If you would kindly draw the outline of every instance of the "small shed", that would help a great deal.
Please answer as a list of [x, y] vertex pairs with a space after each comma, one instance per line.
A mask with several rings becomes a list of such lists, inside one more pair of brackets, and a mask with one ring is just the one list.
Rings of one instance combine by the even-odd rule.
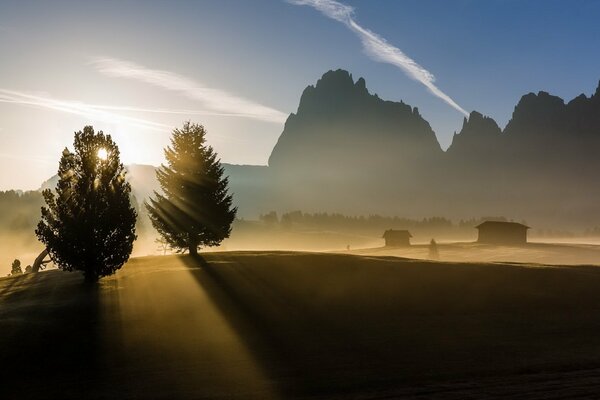
[[494, 221], [486, 221], [475, 227], [478, 229], [478, 242], [486, 244], [511, 245], [521, 245], [527, 243], [527, 230], [531, 228], [521, 223]]
[[385, 239], [385, 247], [401, 247], [410, 246], [410, 239], [412, 236], [408, 230], [396, 230], [390, 229], [385, 231], [382, 237]]

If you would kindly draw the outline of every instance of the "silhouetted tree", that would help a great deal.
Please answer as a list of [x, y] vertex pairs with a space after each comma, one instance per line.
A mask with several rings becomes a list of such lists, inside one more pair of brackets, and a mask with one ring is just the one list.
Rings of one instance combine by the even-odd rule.
[[271, 226], [275, 225], [279, 223], [279, 219], [277, 213], [274, 211], [270, 211], [270, 212], [266, 214], [262, 214], [259, 216], [259, 220], [263, 222], [266, 225]]
[[157, 237], [154, 241], [157, 245], [157, 251], [163, 255], [166, 255], [167, 251], [171, 251], [171, 248], [168, 242], [162, 237], [158, 238]]
[[171, 140], [171, 145], [165, 149], [166, 165], [161, 165], [156, 175], [164, 194], [155, 193], [146, 205], [151, 222], [154, 227], [170, 246], [178, 251], [188, 251], [195, 256], [200, 246], [215, 246], [230, 235], [231, 225], [235, 218], [237, 208], [232, 208], [232, 196], [228, 194], [228, 178], [223, 176], [224, 170], [211, 146], [206, 145], [206, 131], [202, 125], [186, 122], [181, 129], [174, 129]]
[[20, 260], [16, 259], [15, 259], [12, 264], [11, 275], [17, 275], [22, 274], [21, 264]]
[[109, 135], [104, 135], [102, 131], [95, 133], [92, 126], [86, 126], [83, 130], [75, 133], [74, 153], [65, 148], [60, 161], [58, 173], [59, 179], [54, 193], [49, 189], [44, 190], [43, 195], [48, 207], [42, 207], [42, 218], [38, 225], [36, 233], [40, 241], [45, 244], [51, 258], [59, 268], [69, 271], [78, 270], [84, 273], [86, 281], [93, 282], [104, 276], [112, 274], [126, 262], [131, 254], [133, 243], [136, 238], [135, 232], [136, 214], [130, 202], [131, 187], [125, 178], [125, 170], [120, 161], [118, 148]]

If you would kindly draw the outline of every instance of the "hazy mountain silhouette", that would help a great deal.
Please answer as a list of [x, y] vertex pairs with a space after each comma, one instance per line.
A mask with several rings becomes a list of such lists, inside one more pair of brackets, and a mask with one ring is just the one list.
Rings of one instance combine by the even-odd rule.
[[541, 221], [553, 221], [572, 225], [589, 224], [591, 215], [600, 215], [598, 176], [600, 141], [600, 86], [590, 98], [582, 94], [566, 104], [563, 99], [542, 91], [537, 94], [530, 93], [523, 96], [515, 108], [511, 120], [501, 133], [492, 119], [482, 119], [480, 114], [472, 113], [462, 130], [454, 139], [447, 153], [448, 182], [454, 182], [462, 189], [452, 194], [459, 200], [461, 193], [473, 209], [482, 208]]
[[481, 159], [485, 159], [493, 154], [500, 142], [502, 131], [491, 117], [483, 116], [480, 112], [472, 111], [468, 119], [464, 118], [462, 130], [457, 134], [455, 133], [451, 144], [447, 151], [449, 158], [455, 162], [476, 157]]
[[304, 171], [311, 170], [343, 171], [368, 169], [401, 165], [416, 166], [415, 164], [427, 163], [443, 154], [434, 132], [428, 122], [423, 119], [417, 109], [403, 103], [385, 101], [369, 93], [364, 78], [353, 81], [351, 74], [343, 70], [326, 72], [315, 86], [308, 86], [302, 94], [297, 113], [291, 114], [287, 120], [283, 131], [269, 158], [269, 166], [281, 172], [299, 168]]
[[[373, 213], [419, 217], [438, 215], [456, 219], [490, 215], [504, 215], [538, 225], [589, 226], [599, 224], [592, 216], [600, 216], [600, 185], [598, 174], [600, 147], [600, 85], [592, 97], [581, 95], [567, 103], [560, 98], [544, 92], [526, 94], [520, 99], [506, 128], [502, 131], [494, 120], [475, 111], [465, 118], [461, 131], [455, 134], [451, 146], [444, 152], [429, 124], [415, 108], [402, 102], [385, 101], [368, 91], [365, 80], [361, 77], [355, 82], [347, 70], [328, 71], [314, 86], [308, 86], [302, 94], [297, 112], [290, 115], [269, 159], [269, 167], [224, 164], [240, 217], [255, 217], [260, 213], [298, 209], [308, 212], [340, 212], [352, 215]], [[133, 195], [140, 201], [157, 188], [153, 166], [132, 165], [127, 167]]]
[[[430, 125], [419, 113], [418, 109], [401, 102], [386, 101], [368, 92], [364, 78], [359, 78], [355, 83], [350, 73], [341, 69], [325, 73], [315, 86], [308, 86], [302, 94], [297, 112], [289, 116], [283, 131], [269, 159], [273, 191], [272, 195], [282, 207], [312, 211], [337, 211], [351, 214], [384, 212], [395, 214], [410, 214], [433, 201], [429, 186], [420, 184], [424, 180], [435, 180], [436, 172], [444, 154]], [[412, 207], [414, 198], [420, 198], [424, 202], [418, 207]], [[403, 203], [406, 209], [399, 208]]]

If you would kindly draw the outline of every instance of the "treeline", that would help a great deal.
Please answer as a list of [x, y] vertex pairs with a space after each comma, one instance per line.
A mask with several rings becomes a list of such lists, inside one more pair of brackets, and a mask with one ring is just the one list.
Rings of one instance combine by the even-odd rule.
[[[306, 213], [298, 210], [280, 214], [274, 211], [259, 215], [258, 221], [253, 222], [241, 220], [236, 221], [235, 227], [241, 228], [280, 229], [302, 231], [333, 231], [363, 233], [371, 235], [381, 233], [387, 229], [408, 229], [412, 234], [425, 235], [437, 235], [442, 234], [466, 236], [474, 234], [476, 226], [485, 221], [519, 222], [525, 225], [530, 225], [524, 220], [516, 221], [503, 216], [485, 216], [476, 218], [462, 219], [456, 222], [444, 217], [432, 217], [420, 219], [415, 219], [393, 216], [370, 215], [366, 216], [350, 216], [339, 213]], [[555, 229], [533, 226], [530, 232], [532, 237], [553, 238], [600, 237], [600, 227], [589, 228], [582, 231], [572, 231], [564, 229]]]
[[8, 190], [10, 191], [0, 191], [0, 229], [14, 231], [29, 231], [33, 232], [40, 218], [41, 208], [43, 204], [43, 199], [42, 194], [38, 191], [28, 191], [24, 192], [20, 191]]
[[[10, 190], [8, 191], [0, 191], [0, 231], [26, 231], [33, 233], [41, 217], [41, 208], [44, 204], [42, 193], [39, 191], [28, 191]], [[144, 224], [147, 218], [147, 214], [136, 198], [132, 194], [131, 199], [132, 205], [138, 214], [141, 214], [146, 219], [138, 221], [138, 229], [142, 231], [150, 229], [149, 223]]]
[[372, 232], [383, 231], [387, 229], [405, 229], [417, 232], [458, 232], [462, 231], [469, 232], [480, 223], [487, 220], [508, 221], [506, 217], [485, 217], [461, 220], [457, 223], [444, 217], [432, 217], [420, 219], [413, 219], [395, 216], [370, 215], [366, 216], [350, 216], [339, 213], [307, 213], [298, 210], [280, 214], [273, 211], [259, 215], [259, 223], [265, 227], [300, 230], [332, 230], [353, 231]]

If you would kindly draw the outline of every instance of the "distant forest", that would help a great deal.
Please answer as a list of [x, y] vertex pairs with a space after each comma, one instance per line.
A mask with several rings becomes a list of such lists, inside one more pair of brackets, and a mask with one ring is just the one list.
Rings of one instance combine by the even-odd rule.
[[[259, 215], [258, 220], [239, 219], [234, 222], [234, 229], [281, 229], [299, 231], [323, 231], [358, 232], [366, 234], [377, 234], [387, 229], [407, 229], [414, 233], [421, 234], [467, 233], [472, 232], [475, 226], [486, 220], [509, 221], [505, 216], [487, 216], [462, 220], [456, 222], [444, 217], [437, 216], [420, 219], [413, 219], [396, 216], [369, 215], [365, 216], [351, 216], [338, 213], [307, 213], [297, 210], [279, 214], [274, 211]], [[0, 231], [16, 233], [33, 233], [40, 218], [40, 210], [44, 199], [39, 191], [11, 191], [0, 191]], [[600, 237], [600, 226], [588, 228], [581, 232], [576, 232], [557, 229], [541, 229], [534, 227], [532, 233], [539, 237]], [[526, 221], [516, 221], [526, 224]]]
[[41, 207], [44, 202], [40, 191], [30, 191], [24, 192], [11, 190], [9, 191], [0, 191], [0, 226], [2, 230], [7, 230], [19, 232], [25, 231], [29, 231], [33, 232], [40, 218], [41, 212]]
[[412, 219], [396, 216], [371, 215], [367, 216], [349, 216], [338, 213], [307, 213], [297, 210], [278, 215], [275, 211], [259, 215], [259, 221], [263, 226], [299, 230], [325, 230], [346, 231], [366, 233], [382, 232], [387, 229], [406, 229], [418, 233], [455, 233], [460, 230], [472, 230], [474, 226], [486, 220], [507, 221], [506, 217], [485, 217], [461, 220], [457, 224], [446, 218], [437, 216], [420, 219]]
[[[373, 234], [388, 229], [406, 229], [418, 234], [451, 234], [472, 233], [475, 226], [487, 220], [500, 221], [510, 221], [505, 216], [487, 216], [460, 220], [456, 222], [444, 217], [437, 216], [420, 219], [413, 219], [395, 216], [370, 215], [366, 216], [350, 216], [339, 213], [307, 213], [297, 210], [280, 214], [274, 211], [259, 215], [258, 223], [264, 227], [293, 230], [336, 231], [356, 232]], [[600, 227], [594, 227], [578, 233], [557, 229], [533, 229], [532, 233], [539, 237], [574, 237], [579, 236], [600, 237]], [[250, 221], [238, 220], [236, 225], [247, 227], [248, 224], [257, 224]], [[527, 221], [513, 221], [522, 223], [527, 225]]]

